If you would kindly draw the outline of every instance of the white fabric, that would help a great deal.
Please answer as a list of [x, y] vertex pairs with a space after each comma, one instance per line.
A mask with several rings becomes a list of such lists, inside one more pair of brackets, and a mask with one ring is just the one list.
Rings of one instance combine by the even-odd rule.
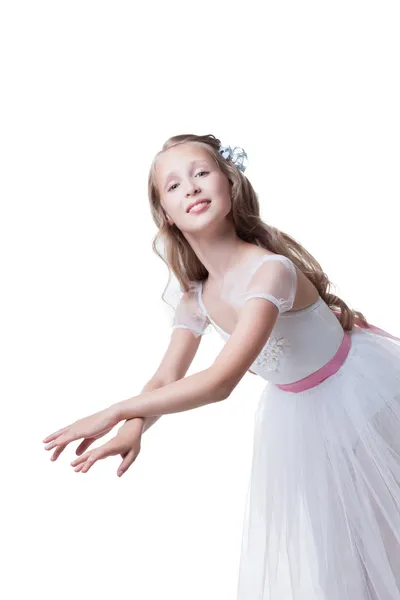
[[[349, 355], [339, 371], [314, 388], [298, 393], [285, 392], [273, 385], [267, 385], [262, 394], [256, 413], [252, 464], [245, 512], [237, 600], [398, 600], [400, 596], [400, 343], [357, 328], [352, 335], [352, 345]], [[309, 313], [311, 324], [314, 313]]]
[[186, 328], [191, 330], [195, 335], [197, 337], [204, 334], [209, 323], [198, 302], [197, 287], [193, 286], [188, 291], [183, 293], [176, 310], [172, 327], [175, 328]]
[[211, 332], [210, 322], [207, 316], [204, 312], [198, 301], [198, 292], [199, 282], [191, 282], [189, 290], [185, 292], [180, 288], [178, 280], [172, 275], [164, 293], [163, 298], [173, 310], [173, 314], [171, 328], [183, 328], [188, 329], [193, 332], [194, 336], [198, 337]]
[[249, 299], [258, 297], [267, 299], [277, 306], [280, 313], [284, 313], [292, 308], [296, 292], [297, 282], [297, 276], [295, 266], [287, 257], [280, 255], [264, 255], [247, 264], [242, 269], [234, 270], [234, 277], [230, 286], [225, 286], [223, 290], [222, 295], [226, 301], [231, 302], [233, 306], [239, 307]]
[[[228, 276], [220, 296], [234, 307], [241, 306], [252, 293], [278, 304], [280, 313], [270, 338], [251, 368], [266, 381], [255, 416], [253, 455], [244, 520], [237, 600], [400, 600], [400, 342], [356, 327], [351, 334], [351, 349], [339, 371], [314, 388], [298, 393], [282, 391], [273, 383], [288, 383], [302, 378], [317, 370], [334, 356], [343, 338], [343, 331], [336, 317], [321, 298], [306, 309], [292, 312], [294, 281], [288, 259], [261, 257]], [[204, 323], [212, 323], [225, 341], [230, 337], [207, 315], [201, 293], [201, 282], [194, 282], [186, 314], [194, 315], [199, 309], [206, 320], [196, 331], [203, 330]], [[276, 279], [269, 268], [279, 263], [286, 267]], [[183, 308], [177, 324], [188, 322]]]
[[[288, 258], [280, 255], [266, 255], [254, 259], [242, 269], [236, 271], [225, 281], [221, 294], [222, 298], [233, 306], [239, 308], [247, 300], [253, 297], [263, 297], [277, 305], [280, 312], [270, 336], [262, 350], [251, 366], [250, 369], [267, 381], [274, 383], [285, 384], [304, 378], [319, 369], [331, 359], [337, 351], [343, 339], [343, 330], [337, 318], [321, 298], [307, 308], [291, 312], [296, 291], [297, 277], [294, 265]], [[225, 341], [229, 338], [230, 334], [221, 329], [208, 315], [208, 319]], [[203, 314], [207, 316], [207, 312], [202, 299], [202, 286], [198, 284], [198, 298]]]
[[[236, 309], [238, 309], [249, 299], [257, 297], [265, 298], [276, 305], [280, 313], [286, 312], [292, 307], [296, 292], [297, 279], [296, 270], [292, 262], [284, 256], [278, 255], [265, 255], [251, 260], [245, 264], [245, 267], [232, 269], [226, 274], [220, 295], [223, 300]], [[178, 289], [178, 282], [174, 277], [169, 284], [164, 294], [164, 298], [174, 309], [172, 328], [183, 327], [191, 330], [196, 337], [210, 331], [209, 325], [211, 321], [202, 301], [201, 297], [202, 281], [192, 281], [188, 293]]]
[[[343, 337], [343, 330], [337, 318], [323, 300], [319, 298], [314, 304], [302, 310], [285, 312], [279, 315], [270, 336], [261, 352], [251, 366], [250, 369], [267, 381], [278, 384], [285, 384], [300, 380], [319, 369], [329, 361], [336, 353], [341, 344]], [[216, 324], [212, 322], [224, 340], [229, 339], [230, 335], [219, 328]]]

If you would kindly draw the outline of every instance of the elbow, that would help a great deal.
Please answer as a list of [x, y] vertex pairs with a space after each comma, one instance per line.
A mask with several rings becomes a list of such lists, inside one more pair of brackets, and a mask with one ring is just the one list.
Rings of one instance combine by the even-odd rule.
[[221, 378], [221, 374], [216, 373], [216, 371], [212, 368], [208, 370], [209, 372], [210, 383], [211, 393], [211, 397], [217, 402], [225, 400], [229, 397], [233, 390], [235, 386], [233, 386], [226, 380]]
[[214, 394], [215, 402], [219, 402], [228, 399], [230, 395], [232, 390], [228, 389], [224, 386], [220, 385], [216, 389]]
[[216, 393], [217, 402], [218, 401], [222, 401], [228, 399], [232, 391], [232, 389], [222, 384], [220, 384]]

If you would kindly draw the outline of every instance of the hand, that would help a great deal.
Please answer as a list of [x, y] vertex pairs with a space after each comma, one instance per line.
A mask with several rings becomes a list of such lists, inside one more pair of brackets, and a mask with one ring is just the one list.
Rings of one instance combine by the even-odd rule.
[[[140, 418], [134, 418], [125, 422], [119, 430], [116, 436], [101, 446], [90, 451], [84, 454], [70, 463], [74, 468], [75, 472], [87, 472], [96, 461], [111, 456], [120, 454], [123, 460], [118, 469], [117, 474], [119, 477], [128, 469], [137, 457], [141, 448], [141, 438], [143, 430], [144, 419]], [[89, 440], [85, 440], [76, 450], [77, 455], [85, 450], [94, 440], [94, 437]]]
[[48, 443], [44, 450], [50, 450], [56, 446], [56, 450], [52, 458], [54, 461], [70, 442], [81, 438], [96, 439], [111, 431], [116, 424], [120, 421], [120, 416], [115, 406], [112, 406], [87, 417], [79, 420], [68, 426], [55, 432], [44, 439], [42, 443]]

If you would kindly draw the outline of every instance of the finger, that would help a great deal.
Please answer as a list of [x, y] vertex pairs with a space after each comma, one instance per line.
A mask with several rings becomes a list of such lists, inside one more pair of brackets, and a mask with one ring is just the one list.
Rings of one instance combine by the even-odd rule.
[[113, 438], [107, 442], [86, 455], [86, 460], [84, 465], [82, 468], [82, 472], [87, 472], [93, 465], [97, 460], [101, 460], [107, 457], [119, 454], [121, 449], [119, 442], [117, 438]]
[[96, 439], [95, 437], [91, 438], [85, 438], [79, 445], [76, 449], [76, 451], [75, 451], [77, 455], [81, 454], [81, 453], [86, 451], [87, 449]]
[[70, 463], [70, 465], [74, 467], [81, 464], [85, 462], [87, 458], [89, 453], [85, 453]]
[[47, 445], [46, 447], [45, 445], [45, 450], [48, 451], [52, 449], [57, 446], [61, 445], [58, 439], [55, 440]]
[[74, 471], [77, 472], [87, 472], [92, 465], [97, 461], [96, 457], [94, 456], [87, 455], [85, 460], [84, 460], [77, 465], [75, 466]]
[[73, 466], [76, 466], [85, 462], [90, 455], [95, 451], [98, 453], [98, 458], [102, 458], [101, 453], [99, 453], [100, 447], [85, 453], [80, 456], [70, 463], [72, 467]]
[[66, 447], [65, 445], [61, 445], [56, 448], [53, 454], [50, 459], [52, 461], [58, 460], [57, 459], [65, 448]]
[[85, 462], [82, 466], [81, 472], [84, 473], [88, 472], [88, 470], [102, 457], [98, 456], [95, 452], [92, 452], [87, 458]]
[[127, 454], [122, 462], [119, 467], [117, 473], [118, 476], [122, 476], [127, 470], [135, 460], [137, 458], [137, 454], [135, 450], [131, 449]]
[[112, 440], [97, 448], [94, 450], [85, 453], [70, 463], [72, 467], [83, 463], [87, 460], [89, 456], [95, 454], [98, 459], [104, 458], [110, 454], [114, 453], [114, 451], [111, 444]]
[[56, 446], [62, 445], [66, 446], [73, 441], [74, 441], [84, 436], [81, 435], [83, 434], [74, 434], [70, 432], [59, 436], [59, 437], [45, 446], [45, 450], [50, 450]]
[[86, 453], [80, 457], [74, 460], [71, 464], [71, 466], [75, 466], [79, 467], [79, 471], [86, 472], [90, 469], [97, 460], [104, 458], [109, 454], [105, 451], [103, 445], [101, 447]]
[[68, 427], [63, 428], [55, 432], [43, 439], [43, 443], [45, 443], [49, 442], [53, 440], [68, 429]]

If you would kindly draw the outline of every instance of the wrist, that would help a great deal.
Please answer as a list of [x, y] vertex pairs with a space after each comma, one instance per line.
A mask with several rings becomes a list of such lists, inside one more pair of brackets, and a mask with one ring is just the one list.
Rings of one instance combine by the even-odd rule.
[[121, 401], [113, 405], [113, 408], [117, 416], [119, 421], [124, 420], [129, 420], [137, 417], [132, 414], [132, 402], [135, 398], [129, 398], [131, 399]]
[[144, 431], [145, 421], [146, 420], [141, 417], [137, 417], [137, 418], [128, 419], [123, 422], [119, 429], [119, 431], [125, 432], [126, 431], [133, 432], [133, 433], [142, 435]]

